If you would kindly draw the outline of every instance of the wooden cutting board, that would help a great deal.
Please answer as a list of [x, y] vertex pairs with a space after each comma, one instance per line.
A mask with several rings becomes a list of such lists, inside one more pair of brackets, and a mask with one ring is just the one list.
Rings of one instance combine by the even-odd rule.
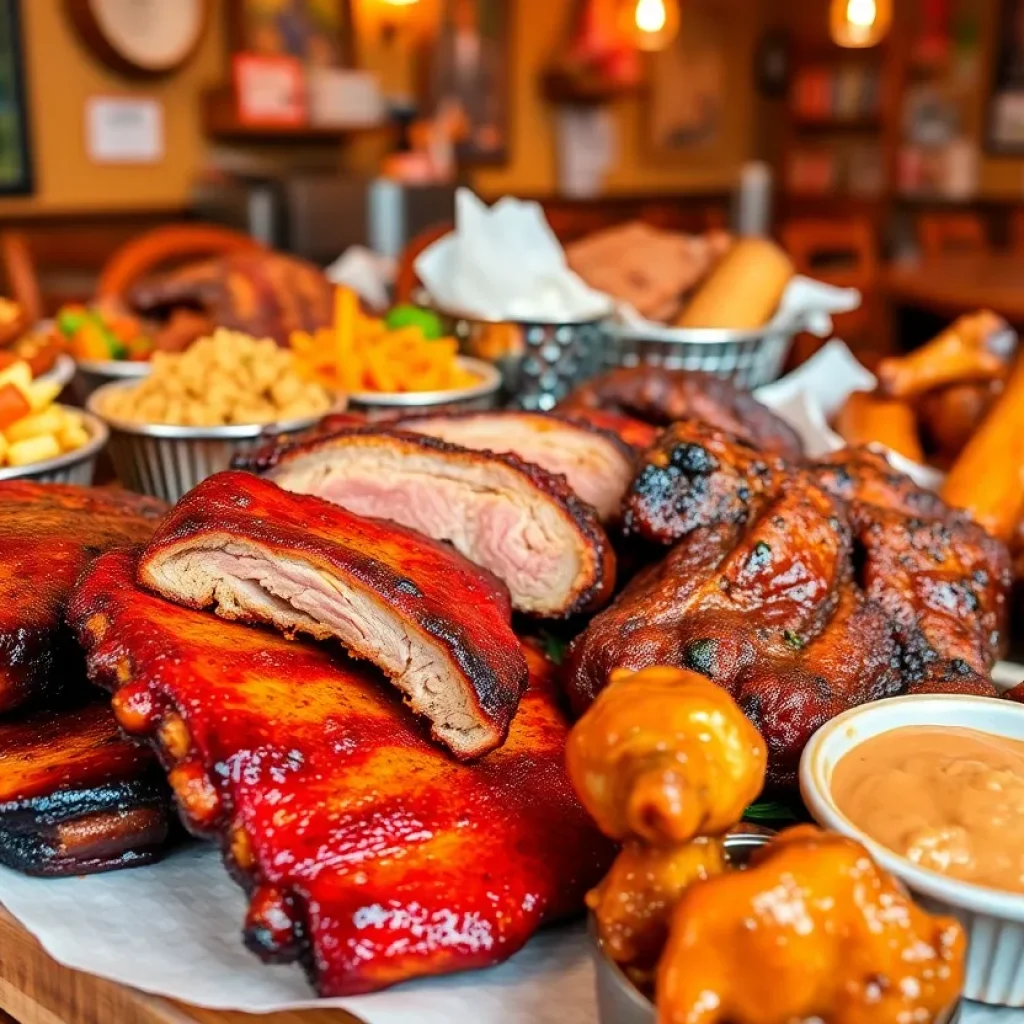
[[339, 1010], [314, 1010], [257, 1015], [197, 1009], [156, 997], [61, 966], [47, 955], [32, 936], [0, 907], [0, 1024], [9, 1024], [8, 1018], [16, 1024], [360, 1024], [357, 1018]]

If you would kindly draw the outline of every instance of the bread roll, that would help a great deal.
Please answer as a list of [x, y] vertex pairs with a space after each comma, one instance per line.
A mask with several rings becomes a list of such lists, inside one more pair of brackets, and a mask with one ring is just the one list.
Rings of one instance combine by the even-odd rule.
[[680, 327], [747, 329], [762, 326], [774, 315], [784, 290], [795, 271], [787, 255], [770, 240], [750, 238], [737, 240], [721, 259], [681, 314], [676, 325]]

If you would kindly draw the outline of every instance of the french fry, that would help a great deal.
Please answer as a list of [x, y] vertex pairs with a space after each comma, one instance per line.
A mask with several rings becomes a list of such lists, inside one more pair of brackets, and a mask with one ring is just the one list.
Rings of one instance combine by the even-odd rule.
[[57, 407], [51, 407], [45, 411], [26, 416], [6, 428], [4, 432], [7, 439], [13, 446], [17, 443], [39, 437], [56, 435], [63, 427], [65, 422], [63, 410]]
[[7, 453], [7, 463], [11, 466], [15, 467], [28, 465], [59, 456], [62, 451], [56, 438], [51, 435], [43, 435], [16, 442], [10, 444]]
[[1024, 361], [1018, 361], [1001, 396], [957, 459], [945, 480], [940, 494], [948, 504], [966, 511], [993, 535], [1007, 541], [1012, 537], [1024, 508]]
[[837, 416], [835, 425], [837, 431], [849, 445], [880, 444], [915, 462], [923, 462], [924, 458], [917, 430], [916, 418], [911, 407], [900, 400], [881, 398], [867, 392], [853, 392]]

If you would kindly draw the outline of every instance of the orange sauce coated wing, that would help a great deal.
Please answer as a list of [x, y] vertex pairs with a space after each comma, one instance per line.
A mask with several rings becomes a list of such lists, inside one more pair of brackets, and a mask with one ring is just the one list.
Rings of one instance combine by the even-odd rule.
[[891, 877], [877, 868], [861, 845], [849, 839], [806, 825], [786, 831], [757, 853], [747, 871], [729, 873], [690, 887], [678, 904], [657, 978], [658, 1024], [776, 1024], [818, 1018], [833, 1024], [899, 1024], [910, 1019], [928, 1024], [957, 999], [962, 985], [965, 942], [961, 927], [951, 918], [934, 917], [914, 905]]

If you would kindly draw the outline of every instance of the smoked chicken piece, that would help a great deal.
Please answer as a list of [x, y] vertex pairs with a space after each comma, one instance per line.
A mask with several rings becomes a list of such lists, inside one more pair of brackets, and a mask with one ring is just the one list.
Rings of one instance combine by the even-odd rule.
[[287, 344], [291, 331], [302, 330], [312, 332], [331, 323], [334, 289], [319, 267], [295, 257], [253, 248], [194, 263], [141, 281], [131, 289], [126, 299], [133, 313], [167, 319], [169, 326], [168, 336], [160, 347], [182, 350], [198, 338], [220, 328], [243, 332], [258, 338], [272, 337], [281, 345]]
[[[694, 528], [719, 522], [744, 523], [770, 514], [776, 504], [811, 488], [823, 488], [841, 500], [856, 545], [851, 549], [854, 584], [860, 597], [849, 599], [845, 606], [852, 610], [862, 596], [884, 611], [889, 630], [897, 644], [901, 686], [907, 690], [995, 694], [987, 676], [1005, 641], [1010, 564], [1005, 547], [967, 518], [893, 469], [881, 455], [866, 449], [847, 449], [804, 468], [761, 457], [742, 439], [730, 437], [685, 420], [664, 433], [655, 447], [644, 456], [626, 503], [626, 527], [645, 538], [666, 543], [689, 535]], [[796, 526], [778, 541], [798, 559], [809, 538]], [[737, 543], [745, 548], [751, 539], [741, 533]]]
[[636, 576], [608, 609], [596, 616], [571, 646], [566, 666], [566, 683], [575, 712], [585, 712], [616, 668], [640, 670], [661, 664], [697, 671], [728, 691], [765, 738], [769, 753], [768, 781], [776, 787], [794, 784], [800, 753], [815, 729], [848, 707], [899, 692], [900, 678], [896, 668], [897, 648], [884, 612], [857, 589], [852, 572], [852, 533], [844, 509], [833, 497], [808, 482], [781, 495], [744, 527], [730, 523], [698, 528], [674, 546], [663, 560]]
[[0, 482], [0, 714], [82, 681], [81, 655], [63, 621], [65, 606], [75, 581], [92, 558], [110, 548], [145, 542], [167, 507], [158, 501], [123, 492], [20, 481]]
[[649, 972], [663, 947], [672, 910], [687, 886], [725, 871], [725, 852], [719, 836], [735, 824], [763, 787], [767, 754], [761, 737], [726, 691], [695, 672], [656, 666], [637, 673], [618, 672], [573, 729], [566, 749], [570, 780], [584, 805], [606, 836], [626, 841], [610, 872], [588, 896], [604, 949], [615, 961], [635, 971]]
[[865, 449], [842, 451], [815, 464], [815, 471], [824, 486], [847, 501], [860, 553], [859, 582], [866, 594], [886, 611], [898, 642], [905, 686], [909, 692], [958, 692], [995, 696], [989, 677], [992, 666], [1006, 648], [1012, 566], [1007, 548], [962, 512], [950, 508], [933, 492], [927, 491], [891, 467], [881, 454]]
[[615, 584], [615, 555], [594, 510], [573, 493], [565, 480], [514, 455], [474, 451], [431, 437], [383, 428], [369, 427], [341, 431], [331, 436], [279, 447], [265, 475], [286, 490], [320, 497], [359, 515], [387, 519], [449, 544], [469, 560], [493, 573], [508, 586], [514, 609], [539, 617], [558, 618], [604, 606]]
[[29, 874], [44, 876], [79, 875], [150, 863], [161, 855], [169, 833], [170, 799], [160, 766], [150, 752], [123, 738], [107, 702], [91, 698], [59, 712], [35, 712], [0, 721], [0, 863]]
[[697, 371], [669, 370], [655, 366], [641, 366], [614, 370], [599, 376], [569, 394], [556, 408], [559, 413], [575, 416], [577, 411], [594, 410], [622, 414], [659, 426], [667, 426], [681, 419], [697, 420], [722, 431], [745, 438], [763, 450], [796, 459], [802, 455], [802, 447], [799, 437], [789, 425], [749, 393], [723, 378]]
[[585, 893], [610, 863], [611, 851], [572, 794], [563, 761], [567, 730], [546, 661], [529, 650], [530, 683], [503, 747], [472, 765], [457, 764], [432, 744], [375, 672], [319, 648], [168, 603], [136, 586], [133, 556], [119, 551], [97, 561], [83, 579], [69, 612], [96, 682], [114, 691], [115, 713], [128, 732], [149, 737], [166, 765], [187, 825], [199, 834], [219, 838], [228, 866], [251, 894], [244, 939], [252, 950], [268, 961], [301, 960], [322, 997], [368, 992], [416, 977], [486, 967], [510, 957], [543, 923], [580, 910]]
[[854, 840], [807, 825], [789, 829], [755, 852], [747, 870], [726, 873], [687, 888], [674, 913], [669, 940], [659, 965], [657, 981], [658, 1024], [792, 1024], [797, 1021], [821, 1020], [834, 1024], [932, 1024], [958, 1000], [963, 981], [965, 938], [954, 918], [933, 916], [915, 905], [894, 879], [875, 865], [865, 849]]
[[410, 418], [395, 424], [401, 429], [427, 435], [469, 449], [512, 454], [553, 474], [563, 476], [577, 496], [592, 506], [604, 522], [616, 518], [620, 511], [622, 498], [632, 478], [634, 458], [633, 450], [615, 434], [586, 423], [569, 420], [551, 414], [510, 411], [479, 412]]
[[460, 758], [478, 757], [502, 744], [526, 683], [526, 664], [511, 625], [507, 594], [498, 582], [450, 549], [392, 523], [362, 518], [316, 498], [293, 494], [250, 474], [230, 471], [210, 477], [178, 502], [142, 555], [138, 580], [167, 598], [191, 608], [210, 608], [223, 618], [275, 626], [287, 634], [301, 632], [320, 639], [338, 639], [354, 656], [372, 661], [392, 680], [414, 712], [429, 719], [434, 737]]

